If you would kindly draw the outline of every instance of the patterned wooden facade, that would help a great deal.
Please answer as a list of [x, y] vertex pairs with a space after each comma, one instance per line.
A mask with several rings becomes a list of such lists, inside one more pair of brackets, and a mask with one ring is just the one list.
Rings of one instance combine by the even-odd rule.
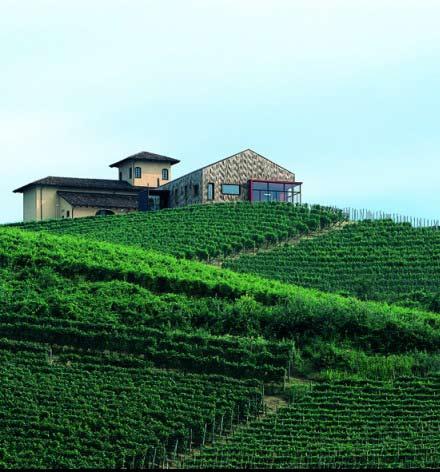
[[[248, 149], [204, 167], [172, 181], [159, 188], [169, 191], [169, 207], [185, 206], [189, 204], [200, 203], [236, 201], [242, 201], [249, 200], [249, 182], [253, 180], [262, 180], [282, 182], [295, 182], [295, 174], [252, 150]], [[222, 192], [223, 184], [234, 185], [239, 185], [240, 195], [227, 195]], [[209, 184], [213, 184], [213, 198], [209, 200], [208, 191]]]

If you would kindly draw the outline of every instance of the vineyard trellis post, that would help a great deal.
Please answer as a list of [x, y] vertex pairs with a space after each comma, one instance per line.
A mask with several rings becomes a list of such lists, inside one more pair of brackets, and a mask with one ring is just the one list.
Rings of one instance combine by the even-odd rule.
[[216, 421], [216, 417], [214, 416], [212, 424], [212, 435], [211, 440], [213, 444], [215, 441], [215, 431]]
[[177, 456], [177, 452], [179, 441], [179, 439], [177, 439], [175, 445], [173, 455], [173, 461], [175, 461]]
[[163, 461], [162, 466], [163, 470], [165, 467], [166, 462], [167, 464], [167, 454], [165, 445], [163, 445]]
[[230, 425], [230, 432], [232, 432], [233, 426], [234, 409], [235, 408], [231, 408], [231, 412]]
[[204, 426], [203, 437], [202, 444], [204, 447], [205, 443], [207, 428], [207, 423], [206, 422]]
[[155, 468], [156, 452], [157, 448], [155, 446], [154, 449], [152, 463], [152, 467]]
[[346, 220], [354, 222], [368, 220], [378, 220], [389, 219], [398, 224], [407, 223], [411, 224], [414, 228], [429, 228], [440, 229], [440, 221], [436, 219], [431, 219], [424, 217], [416, 217], [398, 214], [396, 213], [388, 213], [382, 210], [357, 209], [357, 208], [346, 207], [341, 211]]

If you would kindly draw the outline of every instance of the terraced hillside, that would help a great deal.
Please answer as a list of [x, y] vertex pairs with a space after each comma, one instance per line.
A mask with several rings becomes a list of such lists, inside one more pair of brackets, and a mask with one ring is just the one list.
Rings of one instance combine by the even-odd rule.
[[252, 273], [307, 287], [312, 287], [327, 291], [344, 293], [354, 295], [362, 299], [382, 300], [392, 302], [403, 302], [409, 306], [416, 306], [440, 312], [440, 230], [432, 228], [414, 228], [406, 223], [397, 224], [389, 220], [367, 221], [347, 225], [341, 231], [332, 231], [312, 239], [303, 239], [299, 244], [280, 246], [271, 251], [259, 253], [255, 256], [244, 255], [236, 259], [226, 262], [224, 266], [236, 271]]
[[[192, 465], [242, 464], [233, 449], [222, 455], [221, 462], [210, 454], [213, 439], [218, 446], [234, 430], [231, 440], [256, 422], [268, 423], [267, 435], [278, 438], [277, 416], [264, 416], [264, 394], [288, 396], [289, 386], [295, 376], [315, 384], [312, 393], [339, 384], [333, 379], [368, 379], [371, 392], [402, 376], [411, 377], [417, 385], [438, 388], [432, 380], [440, 370], [440, 316], [436, 313], [339, 296], [232, 271], [139, 247], [95, 240], [86, 231], [85, 238], [34, 231], [0, 227], [0, 396], [4, 401], [0, 416], [5, 428], [0, 434], [0, 467], [171, 467], [197, 460], [190, 449], [201, 449], [203, 461]], [[299, 464], [296, 459], [309, 430], [317, 427], [312, 413], [322, 397], [300, 406], [306, 420], [293, 444], [280, 439], [276, 455], [284, 448], [284, 458], [278, 457], [273, 465]], [[406, 405], [396, 403], [390, 393], [390, 408], [402, 417], [394, 432], [420, 434], [407, 416]], [[428, 416], [422, 426], [432, 435], [427, 447], [440, 439], [437, 420]], [[316, 465], [315, 457], [325, 456], [329, 436], [317, 437], [316, 454], [306, 466]], [[359, 454], [358, 466], [371, 465], [367, 435]], [[345, 410], [346, 419], [359, 417], [356, 401]], [[421, 465], [422, 455], [405, 462], [400, 455], [396, 465]], [[257, 435], [252, 457], [242, 454], [248, 465], [259, 457]], [[436, 412], [438, 397], [432, 398], [428, 394], [424, 406]], [[353, 465], [342, 440], [342, 465]], [[279, 415], [294, 415], [298, 397]], [[106, 224], [113, 219], [96, 218], [87, 224]], [[335, 403], [344, 402], [345, 389], [335, 394]], [[116, 216], [113, 221], [131, 221]], [[225, 211], [226, 205], [211, 206]], [[377, 404], [388, 401], [382, 396]]]
[[343, 212], [319, 206], [297, 206], [275, 202], [271, 203], [252, 204], [243, 202], [209, 205], [195, 205], [177, 209], [164, 210], [159, 212], [133, 213], [127, 215], [60, 220], [54, 220], [46, 222], [19, 224], [20, 228], [35, 231], [47, 231], [58, 234], [70, 234], [120, 244], [127, 244], [172, 254], [178, 257], [206, 259], [234, 254], [242, 250], [256, 248], [305, 234], [309, 231], [327, 227], [332, 224], [344, 219]]
[[277, 414], [253, 422], [235, 432], [227, 439], [205, 449], [199, 454], [195, 454], [182, 460], [181, 467], [200, 468], [256, 468], [260, 469], [347, 468], [438, 468], [440, 461], [440, 439], [439, 432], [440, 410], [440, 376], [418, 379], [404, 379], [390, 383], [365, 381], [327, 383], [295, 389], [291, 406], [279, 410]]

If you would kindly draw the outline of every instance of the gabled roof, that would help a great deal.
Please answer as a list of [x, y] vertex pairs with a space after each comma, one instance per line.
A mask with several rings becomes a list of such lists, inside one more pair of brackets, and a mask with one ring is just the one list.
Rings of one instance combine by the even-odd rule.
[[143, 151], [136, 154], [130, 156], [110, 165], [110, 167], [118, 167], [132, 161], [157, 162], [167, 162], [173, 165], [179, 163], [180, 161], [176, 159], [170, 157]]
[[275, 162], [249, 148], [242, 151], [221, 159], [212, 163], [206, 165], [177, 178], [160, 186], [159, 188], [166, 187], [168, 184], [173, 183], [191, 174], [198, 172], [215, 165], [219, 163], [237, 156], [238, 155], [248, 151], [268, 161], [282, 169], [292, 174], [295, 173], [281, 166]]
[[55, 187], [66, 187], [82, 189], [90, 189], [122, 191], [139, 191], [140, 187], [135, 187], [125, 181], [105, 179], [76, 178], [64, 177], [58, 177], [50, 176], [45, 178], [34, 181], [19, 188], [14, 190], [14, 193], [21, 193], [35, 186], [39, 185]]
[[121, 195], [97, 193], [75, 192], [58, 191], [57, 194], [74, 207], [87, 207], [110, 208], [133, 209], [138, 209], [138, 195]]
[[221, 162], [232, 158], [238, 155], [248, 151], [268, 161], [282, 169], [288, 172], [293, 174], [293, 172], [281, 166], [277, 163], [258, 153], [249, 148], [239, 152], [209, 164], [205, 166], [198, 170], [202, 170], [217, 164]]

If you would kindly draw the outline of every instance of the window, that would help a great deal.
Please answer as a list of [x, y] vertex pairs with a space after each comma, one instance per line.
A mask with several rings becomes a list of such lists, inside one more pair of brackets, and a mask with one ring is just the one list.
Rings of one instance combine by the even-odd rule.
[[167, 169], [162, 169], [162, 180], [169, 180], [169, 170]]
[[119, 175], [119, 179], [121, 182], [122, 178], [122, 173], [120, 170]]
[[222, 194], [227, 195], [240, 195], [240, 186], [235, 184], [222, 184], [221, 188]]
[[135, 167], [134, 171], [135, 173], [135, 178], [140, 179], [142, 176], [142, 171], [141, 167]]
[[193, 195], [194, 197], [198, 197], [199, 195], [199, 184], [194, 184], [193, 189]]
[[214, 198], [214, 183], [208, 183], [207, 188], [207, 200], [213, 200]]
[[132, 179], [132, 169], [130, 166], [129, 171], [129, 179]]

